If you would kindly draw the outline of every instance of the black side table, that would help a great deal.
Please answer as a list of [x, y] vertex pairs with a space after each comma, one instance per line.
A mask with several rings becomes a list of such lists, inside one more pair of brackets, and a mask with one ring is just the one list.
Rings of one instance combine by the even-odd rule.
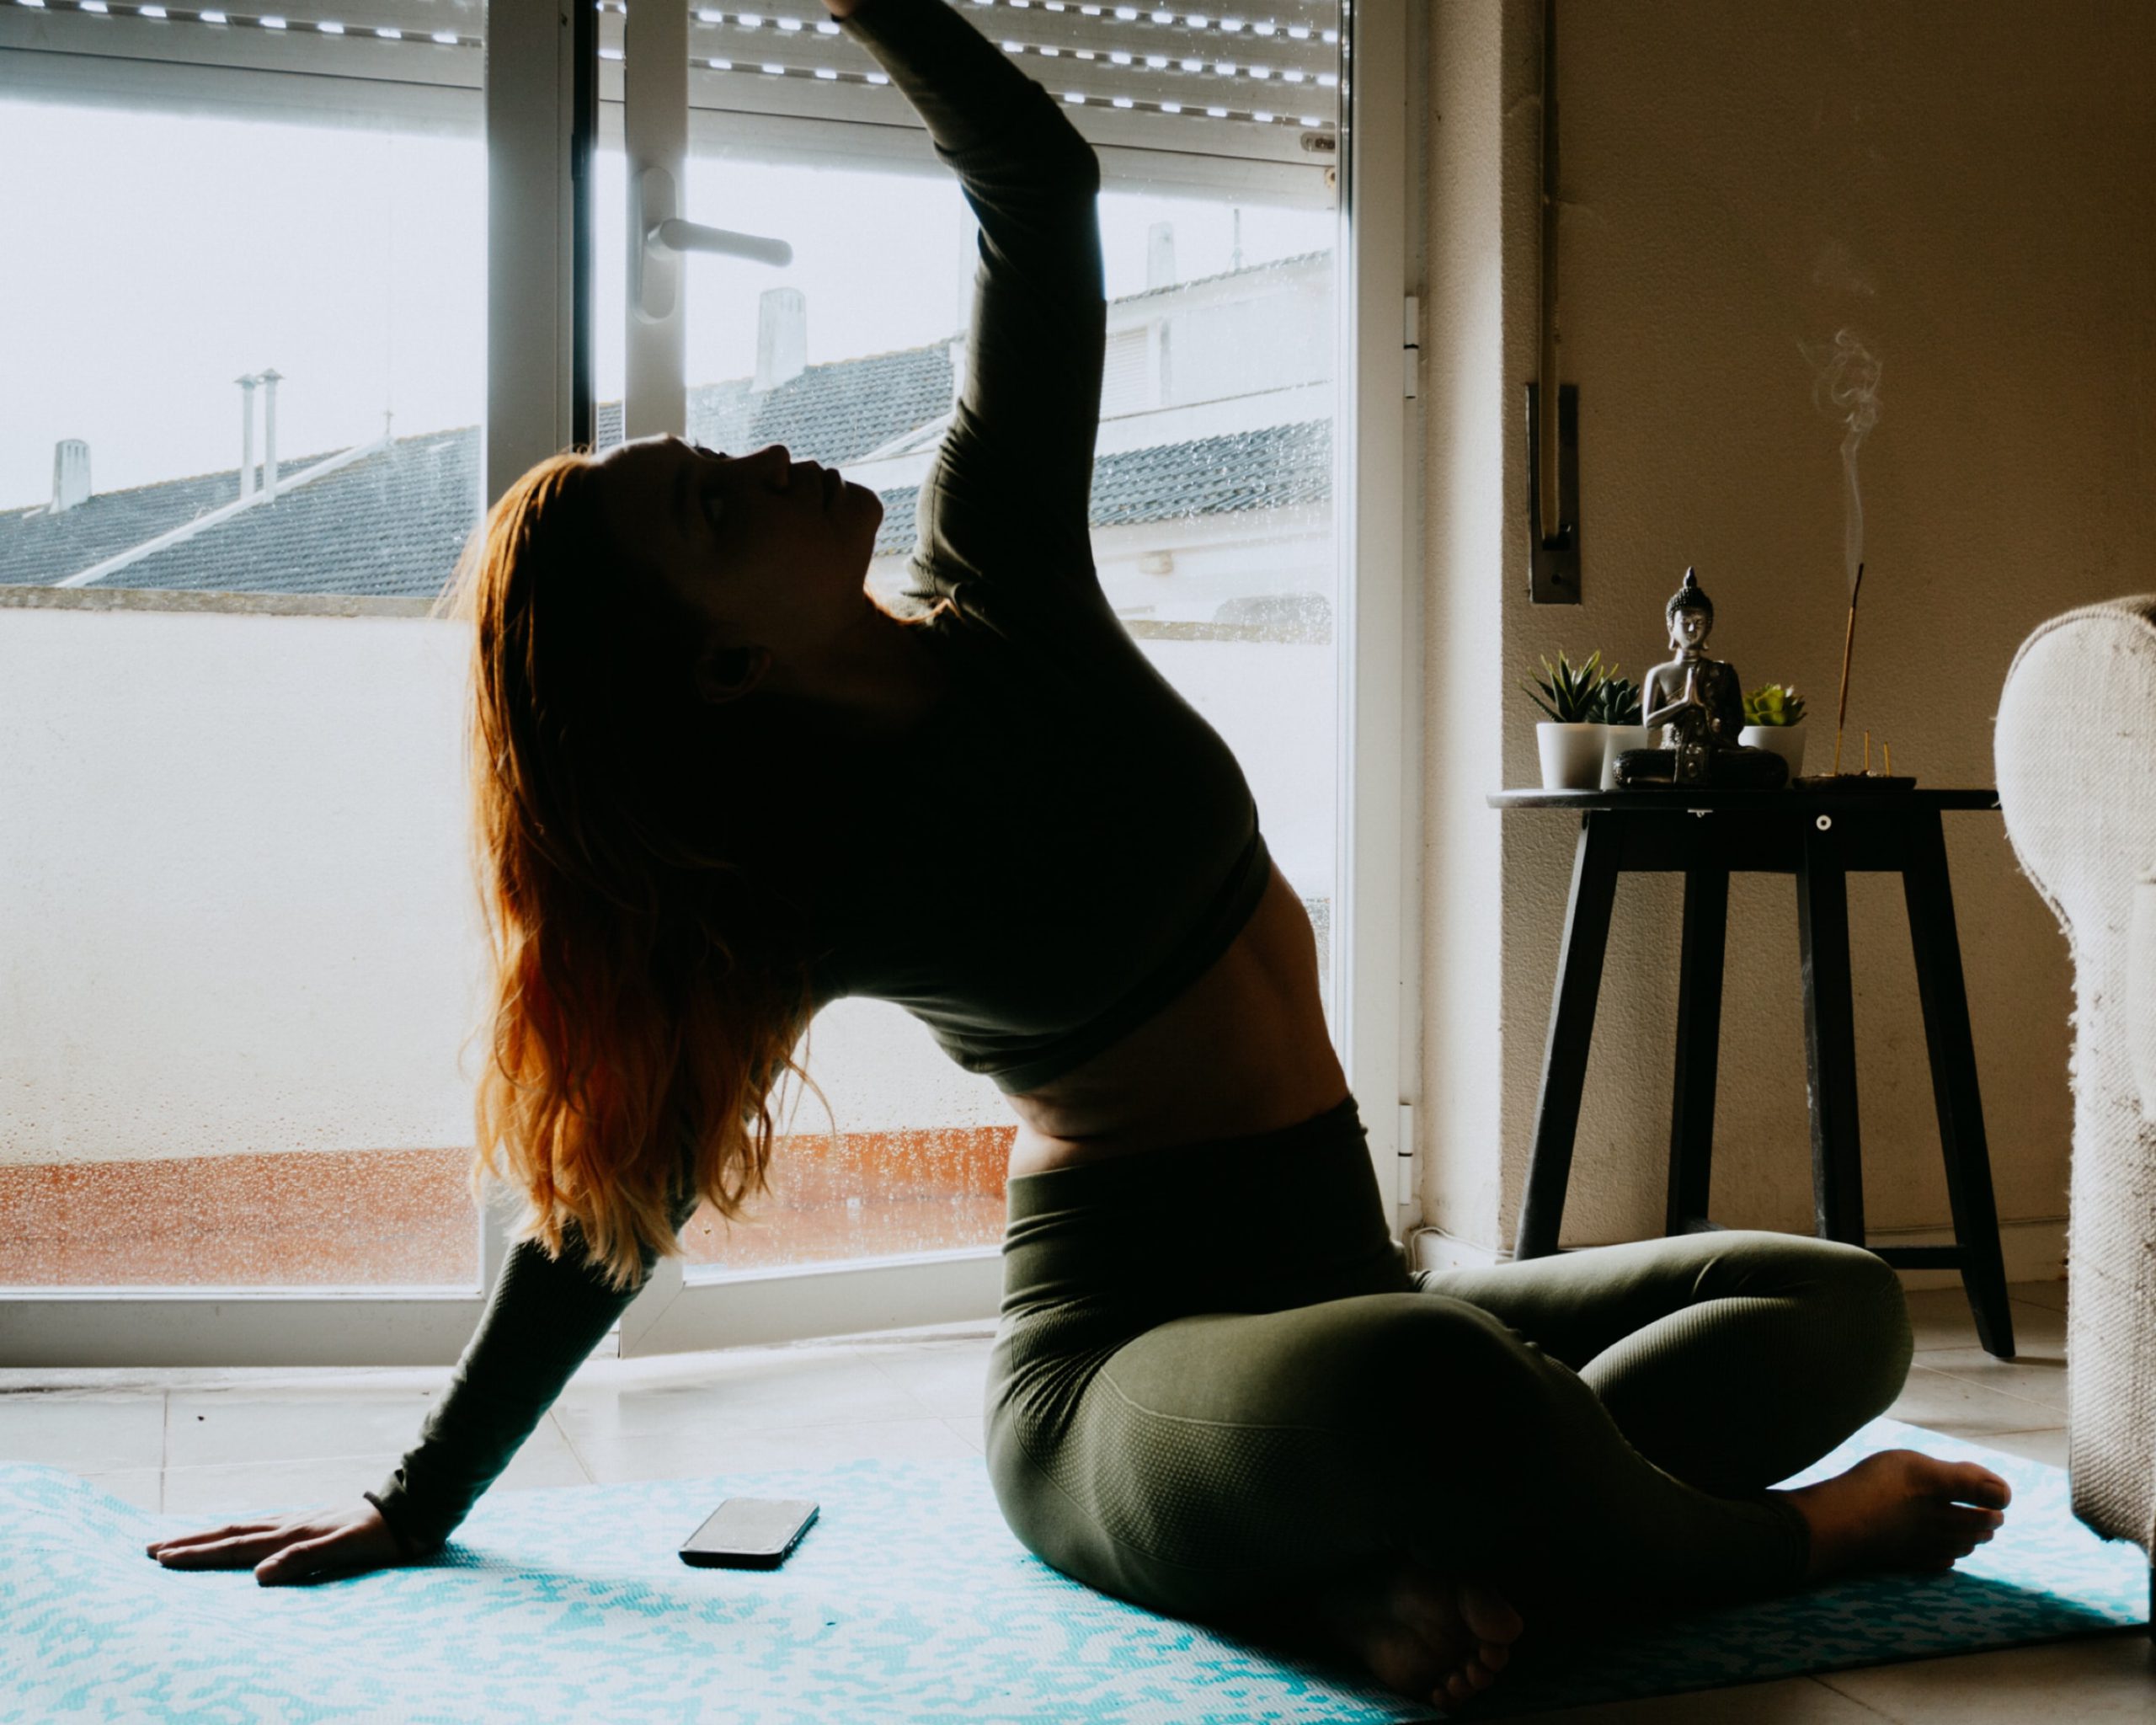
[[2012, 1326], [1940, 814], [1946, 810], [1996, 810], [1997, 793], [1987, 788], [1880, 792], [1653, 789], [1598, 792], [1508, 791], [1488, 798], [1493, 808], [1573, 809], [1582, 819], [1541, 1080], [1531, 1162], [1514, 1252], [1521, 1259], [1556, 1251], [1617, 879], [1623, 870], [1681, 872], [1685, 878], [1666, 1234], [1714, 1230], [1707, 1216], [1730, 873], [1740, 870], [1794, 874], [1797, 891], [1817, 1235], [1865, 1246], [1845, 875], [1854, 869], [1903, 875], [1956, 1243], [1871, 1248], [1895, 1266], [1959, 1269], [1983, 1348], [2001, 1359], [2013, 1357]]

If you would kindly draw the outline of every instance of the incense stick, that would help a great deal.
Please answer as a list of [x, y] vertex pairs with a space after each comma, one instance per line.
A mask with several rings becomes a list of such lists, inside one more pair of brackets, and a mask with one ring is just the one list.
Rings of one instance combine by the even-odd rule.
[[1865, 571], [1865, 564], [1860, 561], [1850, 593], [1850, 601], [1845, 634], [1844, 654], [1842, 665], [1833, 769], [1834, 776], [1841, 774], [1844, 726], [1845, 719], [1858, 602]]

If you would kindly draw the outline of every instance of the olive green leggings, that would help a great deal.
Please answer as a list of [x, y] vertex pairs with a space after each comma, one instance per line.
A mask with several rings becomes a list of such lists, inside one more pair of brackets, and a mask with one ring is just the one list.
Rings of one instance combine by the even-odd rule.
[[1767, 1492], [1889, 1407], [1902, 1386], [1913, 1345], [1898, 1281], [1881, 1259], [1860, 1249], [1794, 1236], [1732, 1231], [1656, 1240], [1472, 1271], [1411, 1274], [1392, 1242], [1353, 1101], [1284, 1132], [1060, 1169], [1010, 1183], [1004, 1303], [988, 1391], [990, 1472], [1006, 1519], [1032, 1550], [1076, 1579], [1151, 1608], [1200, 1618], [1263, 1608], [1396, 1553], [1550, 1605], [1707, 1601], [1780, 1592], [1801, 1583], [1806, 1559], [1806, 1527], [1786, 1494]]

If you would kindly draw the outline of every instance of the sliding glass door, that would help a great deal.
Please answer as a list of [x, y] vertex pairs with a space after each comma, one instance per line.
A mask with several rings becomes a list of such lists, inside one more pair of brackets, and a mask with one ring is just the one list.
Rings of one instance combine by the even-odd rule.
[[[0, 773], [0, 846], [12, 887], [0, 920], [0, 1364], [447, 1360], [461, 1348], [504, 1242], [465, 1190], [480, 944], [465, 857], [462, 628], [424, 615], [489, 496], [553, 448], [669, 429], [730, 452], [778, 442], [878, 489], [886, 511], [870, 583], [893, 589], [912, 540], [914, 499], [962, 380], [976, 229], [910, 110], [814, 0], [760, 13], [665, 1], [645, 17], [531, 0], [312, 0], [277, 17], [53, 0], [0, 6], [0, 139], [78, 171], [0, 182], [0, 299], [30, 311], [0, 329], [0, 373], [27, 381], [0, 442], [0, 693], [19, 744]], [[1404, 35], [1401, 0], [1360, 8], [1308, 0], [1227, 16], [1157, 8], [962, 0], [958, 8], [1060, 99], [1102, 156], [1109, 344], [1092, 496], [1094, 552], [1110, 601], [1144, 649], [1236, 749], [1282, 868], [1309, 905], [1326, 963], [1327, 1006], [1383, 1162], [1391, 1158], [1401, 931], [1398, 843], [1401, 583], [1397, 542], [1353, 517], [1400, 506], [1399, 162], [1355, 163], [1355, 53]], [[750, 1222], [702, 1216], [622, 1327], [629, 1352], [863, 1329], [992, 1312], [1010, 1120], [993, 1087], [958, 1071], [896, 1008], [847, 1001], [811, 1027], [808, 1065], [830, 1102], [798, 1107]], [[632, 302], [630, 229], [652, 135], [676, 152], [674, 214], [786, 243], [789, 259], [686, 257], [661, 329]]]
[[[1269, 840], [1326, 940], [1337, 889], [1340, 561], [1332, 509], [1337, 407], [1341, 7], [1308, 0], [1246, 17], [1091, 5], [961, 4], [958, 10], [1054, 93], [1101, 154], [1109, 336], [1092, 503], [1094, 554], [1110, 601], [1148, 654], [1234, 745], [1257, 789]], [[778, 442], [878, 491], [885, 508], [870, 585], [895, 598], [914, 539], [914, 502], [963, 382], [978, 230], [953, 178], [878, 65], [814, 7], [787, 16], [695, 5], [645, 29], [633, 11], [620, 23], [627, 105], [622, 154], [602, 156], [600, 255], [627, 244], [641, 175], [679, 146], [681, 213], [697, 222], [784, 243], [786, 264], [735, 254], [682, 260], [679, 328], [659, 341], [637, 306], [600, 293], [600, 399], [627, 394], [627, 429], [673, 431], [729, 453]], [[811, 1028], [808, 1066], [830, 1107], [807, 1099], [773, 1162], [772, 1191], [746, 1226], [696, 1217], [680, 1290], [654, 1290], [623, 1327], [632, 1348], [758, 1333], [805, 1299], [864, 1326], [889, 1311], [927, 1319], [993, 1309], [1011, 1124], [993, 1086], [958, 1071], [898, 1008], [847, 1001]], [[670, 417], [638, 408], [647, 342], [680, 367], [650, 392]], [[686, 57], [687, 75], [640, 75], [640, 42]], [[681, 122], [640, 124], [643, 100], [682, 103]], [[888, 859], [894, 906], [910, 888], [906, 857]], [[985, 860], [1000, 847], [991, 820], [979, 836]]]

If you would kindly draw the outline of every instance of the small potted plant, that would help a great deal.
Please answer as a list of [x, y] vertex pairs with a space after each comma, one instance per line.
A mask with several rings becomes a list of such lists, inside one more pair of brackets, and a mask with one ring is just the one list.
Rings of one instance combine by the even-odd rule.
[[1769, 683], [1744, 697], [1743, 706], [1746, 724], [1740, 733], [1739, 741], [1743, 746], [1767, 749], [1781, 756], [1786, 763], [1791, 783], [1801, 771], [1806, 735], [1802, 723], [1806, 710], [1805, 701], [1792, 686]]
[[1605, 749], [1602, 689], [1605, 678], [1598, 650], [1577, 666], [1571, 664], [1561, 650], [1554, 665], [1546, 657], [1540, 660], [1543, 675], [1522, 685], [1550, 718], [1536, 724], [1537, 738], [1544, 788], [1556, 790], [1593, 790], [1600, 786]]
[[1604, 732], [1603, 767], [1598, 786], [1604, 790], [1618, 788], [1614, 772], [1616, 756], [1625, 750], [1652, 747], [1653, 729], [1642, 723], [1641, 690], [1630, 680], [1618, 674], [1618, 667], [1612, 665], [1600, 684], [1598, 706]]

